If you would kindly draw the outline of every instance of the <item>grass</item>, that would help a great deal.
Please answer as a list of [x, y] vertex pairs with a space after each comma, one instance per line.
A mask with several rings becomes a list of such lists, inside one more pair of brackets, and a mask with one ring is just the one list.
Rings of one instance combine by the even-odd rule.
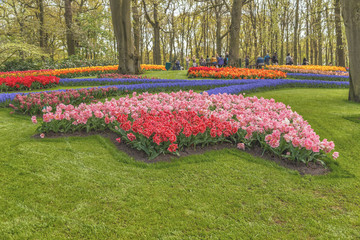
[[164, 79], [189, 79], [187, 76], [187, 70], [170, 70], [168, 71], [145, 71], [142, 75], [146, 76], [150, 78], [155, 77], [155, 78]]
[[255, 95], [282, 101], [304, 116], [320, 136], [335, 141], [336, 150], [340, 152], [339, 165], [334, 172], [326, 176], [301, 176], [297, 173], [235, 149], [227, 149], [184, 158], [172, 162], [148, 165], [136, 162], [117, 150], [110, 141], [99, 136], [80, 138], [38, 139], [32, 138], [36, 126], [32, 125], [29, 116], [9, 115], [10, 109], [0, 109], [0, 138], [2, 150], [0, 160], [0, 239], [209, 239], [351, 239], [360, 238], [360, 164], [358, 160], [360, 131], [359, 124], [344, 118], [360, 114], [360, 105], [347, 102], [347, 89], [283, 89], [257, 93]]

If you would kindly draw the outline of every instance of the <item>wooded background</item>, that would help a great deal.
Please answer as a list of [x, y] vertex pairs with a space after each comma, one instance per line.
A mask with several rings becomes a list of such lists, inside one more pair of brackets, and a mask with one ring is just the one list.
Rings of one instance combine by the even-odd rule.
[[[75, 54], [84, 59], [107, 59], [117, 63], [117, 46], [113, 31], [109, 1], [103, 0], [0, 0], [0, 64], [11, 59], [39, 58], [44, 60], [48, 59], [56, 61]], [[291, 53], [295, 63], [301, 64], [304, 57], [308, 59], [310, 64], [348, 66], [348, 56], [345, 30], [340, 9], [340, 0], [241, 0], [243, 4], [241, 11], [241, 21], [239, 37], [239, 56], [243, 59], [248, 54], [253, 63], [258, 55], [278, 53], [280, 65], [284, 63], [286, 54]], [[229, 51], [230, 39], [229, 29], [230, 25], [232, 0], [131, 0], [132, 20], [135, 51], [137, 52], [141, 63], [163, 64], [178, 59], [184, 66], [185, 57], [194, 55], [198, 58], [202, 56], [223, 55]]]

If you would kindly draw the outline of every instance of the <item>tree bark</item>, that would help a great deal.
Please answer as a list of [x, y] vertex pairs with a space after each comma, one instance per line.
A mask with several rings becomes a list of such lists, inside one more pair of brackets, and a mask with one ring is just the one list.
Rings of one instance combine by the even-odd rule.
[[293, 47], [294, 55], [294, 64], [297, 65], [298, 63], [298, 54], [297, 50], [298, 40], [297, 36], [298, 36], [299, 17], [299, 0], [296, 0], [295, 20], [294, 31], [294, 43]]
[[221, 43], [222, 41], [221, 36], [221, 32], [222, 22], [221, 15], [220, 13], [216, 11], [216, 16], [215, 14], [216, 18], [216, 50], [217, 54], [221, 54], [222, 43]]
[[322, 9], [322, 0], [318, 0], [318, 65], [323, 65], [322, 50], [323, 45], [322, 38], [322, 30], [323, 32], [322, 25], [322, 19], [321, 15]]
[[231, 19], [230, 32], [229, 61], [229, 65], [232, 66], [238, 66], [239, 55], [240, 47], [239, 49], [240, 39], [240, 33], [241, 15], [243, 3], [243, 0], [234, 0], [233, 3], [231, 11]]
[[342, 32], [341, 25], [341, 21], [340, 14], [341, 16], [340, 9], [340, 0], [335, 0], [334, 6], [335, 8], [335, 21], [336, 41], [336, 48], [337, 62], [339, 66], [345, 66], [345, 59], [344, 48]]
[[309, 62], [309, 43], [310, 39], [309, 26], [309, 20], [310, 22], [309, 15], [309, 1], [307, 1], [306, 7], [307, 5], [306, 14], [306, 58]]
[[357, 0], [342, 0], [341, 3], [342, 9], [342, 13], [344, 21], [349, 50], [350, 70], [350, 81], [349, 100], [351, 101], [360, 102], [360, 47], [359, 43], [360, 35], [360, 2]]
[[140, 16], [139, 11], [138, 0], [132, 0], [132, 4], [133, 4], [132, 8], [133, 16], [134, 28], [133, 26], [134, 38], [134, 47], [135, 45], [134, 52], [134, 60], [135, 60], [134, 64], [136, 65], [135, 69], [135, 73], [139, 73], [140, 67], [140, 23]]
[[154, 51], [153, 55], [154, 61], [155, 64], [160, 65], [161, 63], [160, 37], [160, 23], [158, 19], [158, 6], [155, 2], [154, 4]]
[[325, 10], [326, 16], [327, 25], [328, 37], [328, 46], [329, 44], [328, 50], [329, 48], [327, 55], [327, 65], [329, 65], [329, 63], [334, 64], [333, 61], [333, 44], [332, 39], [333, 31], [330, 18], [329, 15], [329, 10], [327, 5], [326, 8], [326, 12]]
[[253, 3], [250, 3], [249, 7], [251, 23], [253, 32], [252, 31], [253, 36], [253, 40], [254, 52], [255, 56], [254, 54], [255, 61], [257, 58], [259, 53], [258, 48], [258, 42], [257, 31], [258, 33], [257, 24], [257, 12], [255, 2], [253, 7]]
[[68, 56], [75, 55], [75, 44], [72, 26], [72, 0], [65, 0], [65, 14], [64, 14], [66, 26], [66, 34], [67, 48]]
[[134, 52], [133, 39], [131, 31], [131, 4], [130, 0], [110, 0], [110, 4], [112, 19], [113, 26], [115, 35], [117, 40], [119, 57], [119, 66], [118, 71], [122, 74], [134, 74], [139, 71], [136, 61]]
[[39, 16], [39, 35], [40, 39], [39, 44], [41, 48], [46, 50], [47, 44], [46, 38], [45, 34], [46, 35], [44, 27], [44, 7], [43, 0], [38, 0]]
[[222, 45], [222, 41], [223, 37], [221, 36], [222, 20], [222, 9], [223, 5], [219, 2], [222, 2], [218, 0], [214, 2], [212, 2], [214, 8], [216, 24], [216, 50], [217, 54], [221, 55]]

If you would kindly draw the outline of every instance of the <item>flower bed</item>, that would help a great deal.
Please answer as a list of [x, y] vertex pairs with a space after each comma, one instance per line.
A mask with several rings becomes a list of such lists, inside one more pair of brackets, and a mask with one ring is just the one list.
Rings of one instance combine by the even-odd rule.
[[[152, 159], [163, 153], [176, 153], [180, 150], [189, 147], [203, 146], [220, 142], [230, 142], [238, 144], [239, 148], [250, 147], [254, 145], [260, 145], [264, 150], [294, 161], [307, 162], [322, 161], [334, 148], [334, 143], [325, 139], [321, 141], [309, 124], [298, 114], [285, 104], [262, 98], [223, 94], [216, 95], [200, 94], [192, 92], [180, 92], [168, 94], [164, 93], [152, 94], [146, 93], [139, 95], [133, 93], [132, 97], [125, 97], [115, 100], [90, 104], [81, 104], [77, 107], [70, 105], [59, 104], [54, 112], [49, 108], [44, 108], [43, 121], [38, 131], [42, 133], [57, 132], [93, 131], [110, 129], [119, 135], [118, 141], [124, 141], [133, 147], [146, 153]], [[338, 153], [334, 152], [333, 157], [337, 159]], [[36, 124], [36, 116], [31, 119]]]
[[318, 80], [337, 81], [348, 81], [349, 79], [348, 73], [347, 75], [332, 75], [316, 74], [298, 73], [289, 73], [287, 74], [288, 78], [299, 79], [314, 80]]
[[278, 70], [286, 72], [301, 73], [307, 73], [316, 74], [331, 75], [348, 76], [348, 73], [346, 72], [346, 68], [342, 67], [330, 66], [310, 65], [267, 65], [268, 70], [269, 69]]
[[280, 79], [275, 80], [246, 80], [249, 81], [253, 81], [247, 84], [243, 84], [226, 86], [214, 88], [207, 91], [210, 94], [221, 94], [225, 93], [230, 94], [237, 94], [247, 92], [253, 92], [257, 91], [274, 89], [283, 88], [299, 87], [316, 88], [346, 88], [349, 86], [349, 82], [331, 81], [306, 80], [296, 80]]
[[131, 84], [148, 83], [156, 83], [169, 82], [169, 81], [165, 79], [162, 80], [158, 79], [154, 80], [156, 79], [130, 78], [82, 78], [80, 79], [64, 78], [59, 80], [59, 85], [66, 86], [89, 86], [94, 85], [98, 86], [111, 85], [115, 85], [122, 84], [127, 85]]
[[59, 104], [68, 104], [79, 105], [77, 104], [93, 101], [91, 100], [102, 98], [116, 95], [118, 89], [113, 87], [108, 88], [97, 88], [69, 90], [57, 91], [49, 92], [32, 93], [23, 95], [19, 94], [16, 95], [13, 101], [9, 106], [18, 112], [32, 115], [36, 114], [40, 114], [45, 106], [48, 110], [54, 108]]
[[[100, 85], [111, 84], [119, 84], [117, 85], [110, 85], [104, 86], [101, 88], [115, 87], [119, 90], [117, 94], [122, 94], [126, 92], [138, 91], [142, 92], [147, 91], [152, 91], [156, 92], [163, 91], [196, 90], [201, 91], [206, 91], [211, 94], [226, 93], [236, 94], [244, 92], [253, 92], [253, 91], [274, 89], [284, 87], [299, 87], [322, 88], [346, 88], [350, 85], [348, 81], [339, 82], [335, 81], [296, 80], [281, 79], [269, 80], [253, 80], [249, 79], [245, 80], [204, 80], [180, 80], [158, 79], [153, 80], [149, 79], [61, 79], [60, 83], [63, 81], [69, 81], [69, 83], [64, 83], [65, 86], [66, 84], [73, 85], [82, 85], [82, 82], [90, 83], [93, 81], [105, 81]], [[17, 95], [22, 93], [17, 92], [13, 93], [4, 93], [0, 94], [0, 104], [5, 104], [11, 102]], [[49, 92], [65, 91], [63, 90], [54, 90]], [[109, 81], [115, 81], [110, 84]]]
[[29, 76], [25, 77], [12, 77], [0, 78], [0, 92], [4, 92], [20, 90], [20, 91], [36, 89], [40, 89], [54, 87], [58, 84], [60, 79], [56, 77], [52, 76]]
[[193, 67], [188, 69], [188, 77], [191, 78], [204, 77], [215, 78], [219, 78], [242, 79], [271, 79], [286, 78], [286, 73], [280, 71], [274, 70], [253, 69], [228, 67], [224, 68], [206, 67]]
[[38, 70], [22, 71], [4, 72], [0, 72], [0, 78], [3, 77], [14, 77], [35, 76], [57, 76], [61, 78], [66, 77], [71, 77], [88, 76], [100, 74], [105, 73], [113, 73], [117, 71], [118, 67], [117, 65], [112, 65], [114, 66], [104, 66], [84, 67], [78, 68], [58, 69]]
[[166, 71], [166, 69], [164, 65], [157, 65], [145, 64], [141, 64], [140, 66], [142, 70], [149, 71]]

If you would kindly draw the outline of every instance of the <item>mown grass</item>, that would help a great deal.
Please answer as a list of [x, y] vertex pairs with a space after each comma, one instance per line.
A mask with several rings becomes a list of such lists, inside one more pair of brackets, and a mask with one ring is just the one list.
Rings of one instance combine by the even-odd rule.
[[187, 70], [170, 70], [168, 71], [145, 71], [142, 75], [146, 76], [150, 78], [155, 77], [155, 78], [164, 79], [189, 79], [187, 76]]
[[36, 127], [31, 122], [29, 116], [9, 115], [10, 109], [0, 109], [0, 136], [1, 146], [0, 169], [0, 239], [190, 239], [353, 239], [360, 238], [360, 174], [359, 151], [360, 125], [343, 117], [359, 115], [360, 105], [347, 102], [347, 89], [283, 89], [255, 94], [282, 101], [304, 116], [320, 136], [335, 141], [336, 150], [340, 152], [339, 165], [334, 172], [326, 176], [301, 176], [297, 173], [235, 149], [227, 149], [179, 159], [172, 162], [148, 165], [136, 162], [117, 150], [110, 141], [99, 136], [46, 139], [32, 139]]

